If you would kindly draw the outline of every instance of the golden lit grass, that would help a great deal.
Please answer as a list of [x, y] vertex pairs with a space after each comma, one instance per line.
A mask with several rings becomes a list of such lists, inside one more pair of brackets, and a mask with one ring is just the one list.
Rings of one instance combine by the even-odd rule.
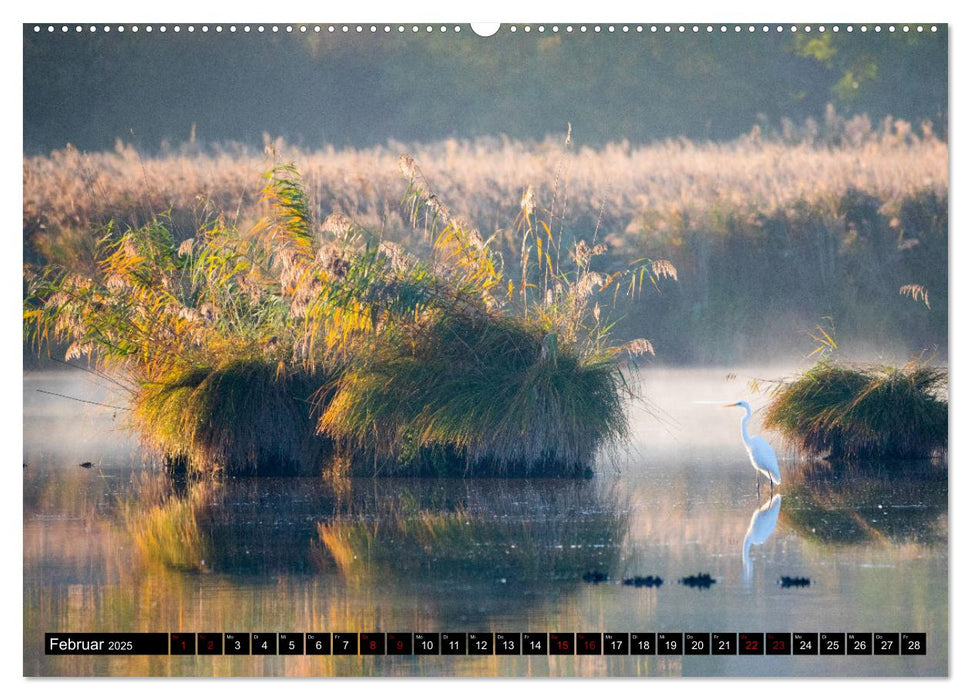
[[[421, 246], [409, 252], [338, 216], [318, 223], [295, 167], [279, 166], [267, 174], [260, 200], [261, 219], [245, 227], [218, 218], [181, 242], [170, 217], [119, 233], [110, 225], [97, 244], [91, 272], [64, 263], [26, 269], [25, 332], [37, 348], [66, 345], [68, 358], [84, 356], [131, 381], [135, 422], [146, 442], [197, 470], [263, 475], [318, 469], [331, 444], [316, 435], [311, 395], [316, 395], [321, 431], [355, 455], [400, 458], [405, 451], [455, 450], [459, 459], [442, 466], [451, 474], [484, 464], [498, 473], [575, 475], [587, 472], [599, 447], [627, 434], [623, 400], [630, 394], [621, 363], [628, 356], [654, 351], [644, 338], [618, 346], [609, 342], [611, 325], [599, 306], [678, 274], [670, 261], [642, 258], [625, 267], [596, 273], [590, 263], [607, 249], [581, 241], [561, 247], [550, 224], [525, 197], [516, 225], [522, 263], [507, 273], [491, 242], [449, 211], [408, 155], [398, 161], [407, 179], [405, 213]], [[423, 471], [411, 460], [399, 471], [412, 474]]]
[[577, 476], [590, 472], [597, 449], [627, 437], [625, 401], [632, 396], [621, 362], [628, 356], [653, 351], [649, 340], [639, 339], [619, 346], [609, 343], [610, 324], [602, 317], [599, 302], [622, 293], [636, 297], [644, 286], [678, 274], [670, 261], [642, 259], [608, 274], [591, 271], [591, 262], [606, 250], [581, 241], [561, 251], [549, 222], [537, 213], [531, 198], [524, 195], [516, 228], [521, 250], [520, 264], [510, 273], [478, 230], [456, 217], [435, 193], [412, 158], [403, 155], [399, 164], [409, 179], [407, 202], [411, 221], [432, 244], [428, 264], [433, 302], [405, 322], [387, 325], [334, 382], [334, 393], [321, 408], [320, 430], [368, 461], [370, 469], [403, 474]]
[[[91, 271], [54, 263], [42, 269], [25, 268], [27, 288], [24, 312], [25, 334], [38, 349], [66, 346], [66, 359], [88, 357], [100, 372], [130, 390], [135, 424], [146, 443], [202, 472], [223, 469], [235, 474], [275, 474], [319, 470], [330, 447], [326, 439], [315, 437], [311, 398], [327, 380], [320, 357], [302, 363], [299, 356], [304, 326], [314, 329], [299, 282], [317, 251], [308, 252], [311, 236], [303, 216], [307, 208], [301, 190], [288, 180], [285, 168], [261, 192], [262, 207], [269, 214], [244, 232], [216, 221], [180, 243], [166, 218], [120, 232], [109, 226], [97, 243]], [[314, 300], [328, 309], [324, 292]], [[311, 283], [327, 284], [316, 275]]]
[[134, 421], [147, 443], [173, 458], [185, 458], [194, 470], [205, 471], [225, 470], [234, 475], [272, 475], [319, 474], [331, 450], [329, 439], [316, 435], [311, 409], [313, 396], [327, 379], [324, 375], [292, 369], [288, 372], [264, 361], [251, 359], [230, 362], [216, 368], [202, 368], [162, 375], [157, 381], [145, 383], [132, 402]]
[[[121, 146], [116, 152], [84, 154], [69, 150], [24, 160], [24, 255], [29, 262], [63, 261], [79, 270], [91, 264], [92, 225], [114, 220], [118, 229], [147, 222], [158, 212], [169, 212], [176, 239], [192, 237], [202, 224], [221, 214], [227, 223], [244, 229], [264, 215], [255, 192], [259, 172], [291, 159], [300, 165], [310, 211], [317, 222], [351, 220], [410, 252], [427, 253], [434, 241], [411, 223], [396, 165], [399, 154], [409, 150], [442, 201], [478, 230], [511, 277], [528, 254], [535, 263], [540, 251], [522, 247], [523, 211], [533, 206], [532, 223], [546, 222], [552, 235], [544, 238], [542, 255], [553, 245], [566, 252], [579, 238], [607, 248], [593, 269], [603, 273], [646, 255], [671, 259], [684, 282], [658, 305], [653, 299], [630, 306], [616, 326], [618, 335], [631, 338], [647, 329], [667, 362], [736, 363], [744, 356], [770, 359], [774, 351], [795, 352], [778, 339], [811, 326], [821, 315], [837, 315], [857, 340], [880, 337], [882, 347], [909, 353], [946, 342], [947, 291], [948, 167], [947, 143], [902, 123], [887, 122], [875, 127], [861, 117], [777, 138], [753, 134], [724, 144], [673, 140], [645, 145], [617, 143], [598, 148], [568, 147], [552, 139], [538, 144], [489, 139], [355, 149], [306, 150], [274, 142], [267, 155], [247, 150], [186, 148], [149, 156]], [[928, 304], [904, 304], [896, 290], [920, 284]], [[777, 331], [782, 320], [787, 333], [764, 338]]]

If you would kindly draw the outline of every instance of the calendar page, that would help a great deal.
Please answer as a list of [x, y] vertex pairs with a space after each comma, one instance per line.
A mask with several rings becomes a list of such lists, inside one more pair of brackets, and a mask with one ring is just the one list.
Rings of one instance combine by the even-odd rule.
[[941, 677], [949, 674], [948, 345], [949, 119], [948, 23], [548, 22], [481, 24], [430, 22], [114, 22], [23, 24], [23, 672], [24, 676], [709, 677]]

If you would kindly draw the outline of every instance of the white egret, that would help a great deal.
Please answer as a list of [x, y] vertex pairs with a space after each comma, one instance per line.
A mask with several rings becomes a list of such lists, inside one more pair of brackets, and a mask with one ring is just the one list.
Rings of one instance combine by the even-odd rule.
[[770, 493], [772, 493], [773, 487], [781, 482], [781, 476], [775, 452], [768, 442], [759, 436], [750, 436], [748, 432], [748, 422], [752, 414], [751, 407], [747, 401], [740, 401], [724, 405], [724, 407], [732, 407], [739, 406], [745, 408], [745, 414], [741, 421], [741, 435], [751, 462], [757, 473], [757, 490], [760, 488], [760, 476], [765, 474], [770, 484]]

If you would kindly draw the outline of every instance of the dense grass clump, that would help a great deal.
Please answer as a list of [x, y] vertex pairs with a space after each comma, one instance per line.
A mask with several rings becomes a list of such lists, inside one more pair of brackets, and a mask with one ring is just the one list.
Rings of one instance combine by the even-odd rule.
[[609, 344], [610, 324], [603, 318], [598, 298], [639, 293], [645, 282], [656, 286], [661, 278], [677, 278], [675, 269], [668, 261], [642, 259], [627, 267], [599, 273], [591, 264], [607, 247], [580, 242], [562, 252], [554, 235], [551, 214], [539, 211], [529, 190], [522, 196], [517, 235], [522, 243], [516, 273], [504, 273], [501, 259], [473, 228], [451, 214], [432, 191], [414, 161], [406, 155], [399, 164], [410, 181], [407, 201], [411, 220], [433, 244], [429, 263], [431, 296], [422, 313], [406, 323], [386, 324], [364, 353], [359, 353], [334, 384], [334, 395], [321, 410], [320, 429], [358, 457], [354, 472], [451, 475], [527, 475], [578, 476], [590, 472], [597, 450], [628, 434], [624, 401], [631, 396], [622, 362], [626, 356], [654, 350], [644, 338], [619, 346]]
[[148, 441], [176, 460], [182, 459], [202, 471], [224, 470], [235, 475], [290, 475], [319, 473], [331, 451], [330, 440], [315, 433], [311, 408], [313, 396], [325, 381], [324, 375], [296, 369], [282, 370], [259, 359], [233, 361], [217, 368], [198, 368], [171, 373], [143, 386], [133, 400], [135, 422]]
[[468, 474], [578, 475], [589, 469], [598, 446], [626, 437], [627, 421], [624, 402], [630, 393], [609, 354], [585, 355], [574, 345], [557, 345], [557, 336], [531, 323], [486, 313], [476, 316], [444, 315], [379, 345], [363, 363], [346, 372], [338, 382], [335, 394], [321, 418], [321, 429], [338, 440], [348, 440], [361, 455], [373, 452], [389, 471], [456, 472]]
[[812, 456], [827, 457], [831, 460], [863, 460], [871, 458], [916, 459], [932, 457], [948, 448], [948, 406], [946, 398], [947, 369], [913, 363], [902, 368], [884, 367], [855, 367], [822, 360], [793, 381], [780, 384], [768, 408], [765, 419], [766, 427], [779, 429], [793, 445]]

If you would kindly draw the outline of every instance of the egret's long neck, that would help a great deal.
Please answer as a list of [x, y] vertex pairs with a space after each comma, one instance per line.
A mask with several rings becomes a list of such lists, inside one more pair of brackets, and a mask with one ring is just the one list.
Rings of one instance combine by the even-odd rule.
[[749, 406], [744, 406], [746, 412], [741, 421], [741, 430], [743, 441], [748, 445], [750, 438], [748, 431], [748, 422], [751, 417], [751, 410]]

